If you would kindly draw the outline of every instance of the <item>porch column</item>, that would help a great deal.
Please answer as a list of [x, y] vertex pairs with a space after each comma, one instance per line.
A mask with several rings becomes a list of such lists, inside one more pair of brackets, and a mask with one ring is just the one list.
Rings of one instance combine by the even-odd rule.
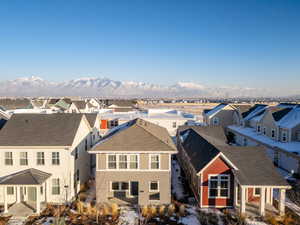
[[286, 190], [284, 189], [279, 189], [279, 212], [280, 216], [283, 216], [285, 213], [285, 206]]
[[40, 193], [41, 195], [40, 190], [40, 186], [37, 186], [36, 189], [36, 213], [39, 214], [40, 212]]
[[270, 188], [270, 205], [273, 205], [273, 188]]
[[266, 193], [266, 188], [262, 187], [260, 190], [260, 199], [259, 212], [261, 216], [264, 216], [265, 214], [265, 207], [266, 195], [265, 191]]
[[239, 204], [238, 201], [238, 188], [239, 188], [238, 184], [236, 180], [234, 180], [234, 206], [236, 209]]
[[8, 213], [8, 209], [7, 194], [7, 187], [5, 186], [3, 186], [3, 190], [4, 204], [4, 213]]
[[21, 201], [21, 195], [20, 190], [20, 186], [16, 186], [16, 203], [20, 203]]
[[242, 186], [240, 186], [241, 190], [240, 188], [240, 214], [245, 214], [246, 210], [246, 188]]

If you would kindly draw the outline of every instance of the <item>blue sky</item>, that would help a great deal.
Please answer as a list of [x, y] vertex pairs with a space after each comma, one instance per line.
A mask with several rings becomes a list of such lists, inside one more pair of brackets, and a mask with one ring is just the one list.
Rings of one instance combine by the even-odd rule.
[[204, 1], [144, 0], [70, 1], [52, 0], [38, 1], [3, 0], [0, 4], [0, 80], [14, 79], [18, 77], [35, 75], [53, 81], [68, 80], [85, 76], [106, 77], [118, 80], [131, 80], [165, 84], [170, 84], [179, 81], [191, 81], [208, 85], [229, 86], [265, 87], [290, 93], [300, 93], [300, 0], [251, 0], [247, 1], [215, 0]]

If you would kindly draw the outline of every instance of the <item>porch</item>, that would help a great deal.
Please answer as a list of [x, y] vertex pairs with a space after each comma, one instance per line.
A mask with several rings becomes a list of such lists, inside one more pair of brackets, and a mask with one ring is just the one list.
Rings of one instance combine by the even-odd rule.
[[[289, 187], [263, 186], [258, 186], [240, 185], [235, 180], [234, 189], [234, 207], [242, 214], [246, 214], [252, 216], [265, 216], [268, 212], [268, 214], [272, 214], [282, 216], [285, 214], [285, 207], [286, 189]], [[274, 197], [273, 196], [275, 190], [279, 191], [278, 209], [274, 208], [273, 201]]]
[[41, 209], [43, 205], [42, 202], [47, 202], [47, 179], [52, 175], [42, 171], [30, 168], [4, 177], [0, 181], [0, 186], [2, 187], [3, 195], [3, 202], [4, 208], [3, 213], [13, 215], [21, 213], [25, 214], [40, 213]]

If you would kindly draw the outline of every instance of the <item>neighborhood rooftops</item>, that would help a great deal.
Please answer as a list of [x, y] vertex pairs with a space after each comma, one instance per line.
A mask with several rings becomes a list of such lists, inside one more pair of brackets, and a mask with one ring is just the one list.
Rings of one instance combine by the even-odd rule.
[[0, 147], [3, 146], [71, 146], [75, 137], [77, 131], [81, 120], [84, 114], [14, 114], [8, 121], [4, 127], [0, 132]]
[[167, 130], [164, 128], [157, 125], [141, 119], [134, 119], [117, 127], [113, 129], [97, 144], [89, 151], [92, 153], [112, 151], [116, 152], [120, 151], [135, 152], [142, 152], [146, 151], [155, 152], [172, 152], [176, 153], [176, 148]]
[[[195, 127], [186, 128], [186, 129], [180, 132], [182, 146], [188, 155], [191, 163], [197, 172], [199, 172], [210, 162], [221, 153], [226, 158], [227, 162], [235, 166], [233, 170], [241, 185], [253, 185], [260, 186], [264, 185], [281, 186], [288, 186], [285, 180], [277, 172], [273, 164], [266, 154], [265, 150], [261, 147], [244, 147], [228, 145], [224, 140], [223, 128], [219, 127], [205, 127], [197, 130]], [[215, 132], [218, 128], [219, 132]]]
[[87, 113], [83, 114], [85, 115], [88, 121], [90, 126], [93, 127], [94, 127], [95, 122], [97, 117], [97, 114], [95, 113]]

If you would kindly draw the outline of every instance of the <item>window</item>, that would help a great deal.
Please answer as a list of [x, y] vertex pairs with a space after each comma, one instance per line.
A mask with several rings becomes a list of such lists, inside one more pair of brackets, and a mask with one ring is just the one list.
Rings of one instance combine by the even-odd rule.
[[52, 195], [59, 195], [60, 193], [60, 182], [59, 178], [54, 178], [56, 179], [52, 179]]
[[114, 127], [118, 126], [118, 120], [111, 120], [110, 123], [110, 127]]
[[255, 188], [254, 192], [254, 196], [260, 196], [260, 188]]
[[266, 135], [266, 127], [263, 127], [263, 135]]
[[155, 192], [159, 191], [159, 182], [157, 181], [151, 181], [149, 187], [149, 191], [151, 192]]
[[243, 141], [243, 145], [246, 146], [247, 146], [248, 142], [247, 144], [247, 138], [244, 138]]
[[12, 152], [5, 152], [5, 165], [13, 165], [13, 161]]
[[274, 138], [275, 138], [275, 130], [273, 128], [271, 131], [271, 137]]
[[132, 169], [138, 169], [138, 156], [136, 155], [129, 155], [129, 168]]
[[108, 155], [108, 169], [117, 169], [116, 155]]
[[28, 161], [27, 152], [20, 152], [20, 165], [28, 165]]
[[154, 201], [160, 200], [160, 193], [158, 192], [156, 193], [151, 193], [149, 196], [149, 200], [153, 200], [151, 201], [155, 200]]
[[173, 122], [172, 125], [173, 128], [176, 128], [177, 127], [177, 123], [175, 122]]
[[12, 186], [8, 186], [7, 189], [7, 195], [14, 195], [14, 187]]
[[85, 148], [86, 152], [88, 148], [88, 142], [86, 138], [85, 140]]
[[60, 164], [59, 153], [60, 152], [52, 152], [52, 165], [59, 165]]
[[219, 118], [218, 117], [214, 117], [213, 120], [213, 125], [219, 125]]
[[77, 168], [76, 175], [76, 181], [79, 181], [80, 177], [79, 174], [79, 170]]
[[76, 146], [75, 151], [75, 160], [78, 159], [78, 148]]
[[157, 155], [150, 155], [150, 168], [153, 169], [159, 169], [160, 167], [160, 157], [157, 153]]
[[119, 155], [119, 169], [127, 169], [127, 155]]
[[229, 175], [215, 175], [217, 176], [212, 175], [210, 176], [209, 177], [209, 197], [212, 198], [228, 198], [229, 196], [229, 190], [230, 182]]
[[127, 182], [112, 182], [111, 185], [111, 190], [114, 191], [125, 191], [129, 190], [129, 183]]
[[43, 187], [41, 185], [40, 190], [40, 194], [43, 194]]
[[108, 169], [138, 169], [139, 166], [138, 161], [138, 155], [136, 154], [127, 154], [129, 155], [123, 154], [117, 154], [115, 155], [108, 155]]
[[282, 142], [287, 142], [287, 131], [282, 131]]
[[37, 152], [37, 165], [44, 165], [45, 164], [44, 153], [45, 152]]
[[261, 126], [259, 125], [257, 125], [257, 132], [260, 133], [261, 131]]

